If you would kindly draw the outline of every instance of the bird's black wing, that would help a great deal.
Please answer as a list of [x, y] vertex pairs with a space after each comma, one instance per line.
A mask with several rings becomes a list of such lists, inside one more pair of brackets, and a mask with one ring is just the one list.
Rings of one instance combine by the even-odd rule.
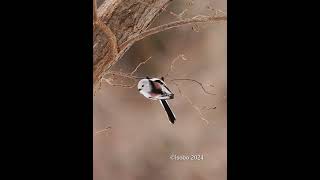
[[151, 92], [155, 93], [156, 94], [161, 94], [162, 96], [163, 92], [162, 89], [160, 89], [156, 88], [156, 87], [153, 81], [149, 80], [149, 82], [151, 86]]
[[173, 94], [171, 91], [166, 85], [163, 81], [159, 80], [154, 80], [154, 82], [157, 82], [164, 86], [169, 92]]
[[166, 84], [161, 81], [157, 80], [154, 82], [157, 82], [161, 84], [164, 88], [163, 89], [163, 95], [167, 96], [171, 99], [174, 99], [174, 93], [172, 93], [172, 92], [166, 85]]

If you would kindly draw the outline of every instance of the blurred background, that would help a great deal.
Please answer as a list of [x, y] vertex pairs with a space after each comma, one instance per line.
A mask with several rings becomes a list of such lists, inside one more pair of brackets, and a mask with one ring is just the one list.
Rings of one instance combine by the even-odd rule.
[[[194, 104], [202, 110], [203, 117], [207, 120], [208, 124], [202, 119], [199, 113], [185, 98], [180, 95], [178, 90], [173, 83], [167, 82], [168, 86], [175, 95], [175, 99], [168, 102], [175, 113], [177, 119], [174, 125], [170, 124], [165, 113], [159, 102], [149, 100], [139, 94], [136, 88], [131, 89], [111, 86], [107, 84], [103, 84], [101, 89], [92, 100], [94, 105], [93, 132], [99, 131], [109, 126], [113, 128], [105, 132], [94, 135], [93, 144], [93, 163], [94, 180], [158, 180], [168, 179], [183, 180], [205, 180], [209, 179], [222, 180], [227, 179], [227, 57], [227, 22], [222, 22], [207, 24], [200, 24], [196, 26], [189, 25], [167, 31], [145, 38], [134, 45], [118, 63], [113, 70], [131, 73], [140, 62], [152, 57], [147, 63], [140, 67], [135, 75], [140, 76], [160, 77], [165, 75], [170, 67], [172, 60], [182, 53], [187, 61], [179, 60], [175, 62], [174, 72], [170, 73], [171, 77], [178, 78], [192, 78], [205, 84], [212, 84], [213, 87], [205, 85], [205, 89], [217, 95], [206, 95], [198, 85], [189, 81], [178, 81], [183, 94], [187, 95]], [[214, 13], [209, 7], [227, 12], [227, 0], [176, 0], [168, 7], [166, 11], [157, 18], [151, 27], [178, 20], [171, 12], [178, 14], [187, 9], [184, 17], [192, 17], [199, 14], [206, 15]], [[203, 160], [196, 161], [186, 160], [177, 161], [169, 158], [171, 154], [182, 155], [203, 155]], [[116, 82], [130, 84], [131, 81], [119, 78]], [[97, 1], [99, 5], [103, 1]]]

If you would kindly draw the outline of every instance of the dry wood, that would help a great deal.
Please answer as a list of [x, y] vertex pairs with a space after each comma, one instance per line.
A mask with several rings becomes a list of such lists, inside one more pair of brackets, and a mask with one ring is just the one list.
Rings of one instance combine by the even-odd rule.
[[100, 7], [95, 11], [96, 7], [97, 7], [96, 0], [94, 0], [94, 16], [93, 49], [93, 83], [95, 91], [101, 81], [105, 73], [112, 67], [136, 41], [143, 39], [143, 38], [156, 33], [183, 25], [193, 23], [207, 22], [221, 20], [226, 20], [226, 16], [222, 17], [199, 16], [170, 23], [148, 30], [153, 21], [160, 15], [173, 0], [105, 0], [103, 3], [99, 0]]

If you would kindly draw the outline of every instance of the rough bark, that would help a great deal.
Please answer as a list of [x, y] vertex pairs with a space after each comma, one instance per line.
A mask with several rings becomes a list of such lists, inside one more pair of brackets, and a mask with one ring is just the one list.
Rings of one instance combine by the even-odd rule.
[[173, 0], [105, 0], [99, 7], [97, 11], [97, 15], [100, 22], [94, 23], [93, 44], [93, 68], [94, 72], [93, 76], [94, 88], [98, 85], [101, 78], [106, 70], [119, 60], [132, 44], [121, 50], [118, 49], [119, 45], [136, 36], [145, 31], [155, 19], [169, 4]]

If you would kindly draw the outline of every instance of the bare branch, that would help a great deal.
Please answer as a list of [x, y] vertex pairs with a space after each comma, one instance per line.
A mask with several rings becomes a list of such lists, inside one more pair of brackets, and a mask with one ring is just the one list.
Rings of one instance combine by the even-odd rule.
[[129, 74], [132, 75], [138, 70], [140, 66], [148, 62], [151, 58], [150, 56], [149, 58], [142, 62], [138, 64], [138, 66]]
[[102, 78], [102, 81], [104, 81], [108, 83], [109, 85], [113, 86], [117, 87], [116, 86], [124, 88], [134, 88], [135, 87], [137, 82], [135, 80], [134, 84], [130, 85], [122, 84], [116, 84], [112, 83], [110, 79], [106, 78]]
[[204, 106], [200, 109], [203, 110], [207, 110], [216, 109], [216, 106], [212, 106], [208, 107], [209, 106]]
[[186, 11], [188, 11], [188, 9], [183, 10], [181, 13], [177, 14], [172, 12], [169, 13], [172, 15], [176, 17], [177, 19], [182, 20], [183, 20], [183, 16], [184, 16]]
[[[142, 66], [142, 65], [148, 62], [151, 58], [150, 56], [149, 58], [142, 62], [138, 64], [134, 70], [130, 73], [125, 73], [117, 71], [109, 71], [104, 74], [107, 75], [118, 76], [130, 79], [134, 82], [130, 85], [124, 84], [115, 84], [111, 82], [115, 79], [111, 77], [109, 78], [104, 78], [103, 76], [102, 80], [108, 83], [109, 85], [117, 87], [128, 88], [135, 88], [139, 79], [143, 79], [145, 77], [140, 77], [132, 75]], [[207, 123], [208, 125], [209, 121], [204, 117], [204, 115], [202, 111], [205, 110], [209, 111], [208, 110], [214, 109], [217, 107], [209, 107], [205, 106], [201, 108], [195, 105], [189, 97], [183, 93], [179, 86], [179, 84], [175, 82], [178, 81], [191, 81], [197, 83], [201, 87], [204, 92], [208, 94], [215, 95], [207, 91], [204, 87], [202, 83], [196, 80], [187, 78], [179, 79], [175, 78], [177, 79], [171, 79], [170, 81], [174, 83], [177, 87], [180, 95], [185, 98], [190, 105], [197, 111], [201, 119]], [[175, 57], [171, 64], [168, 72], [166, 76], [172, 71], [174, 71], [174, 66], [175, 62], [181, 59], [185, 61], [187, 60], [183, 54], [179, 54], [176, 58]]]
[[206, 94], [215, 95], [217, 95], [212, 93], [211, 93], [207, 91], [204, 87], [202, 83], [196, 80], [187, 78], [182, 78], [184, 79], [171, 79], [172, 82], [177, 81], [191, 81], [197, 83], [202, 89]]
[[136, 1], [140, 3], [148, 6], [156, 9], [162, 9], [160, 10], [165, 11], [166, 10], [166, 6], [161, 7], [163, 6], [161, 6], [157, 7], [159, 6], [154, 6], [150, 3], [145, 2], [141, 0], [138, 0]]
[[[138, 77], [133, 75], [142, 65], [147, 63], [151, 58], [151, 56], [144, 61], [138, 64], [134, 70], [130, 73], [129, 74], [121, 72], [115, 71], [107, 71], [104, 75], [102, 79], [110, 85], [113, 86], [117, 86], [125, 88], [132, 88], [136, 86], [138, 81], [136, 80], [146, 78], [144, 77]], [[119, 76], [133, 80], [135, 82], [131, 85], [119, 84], [115, 84], [111, 82], [110, 77], [109, 79], [104, 77], [105, 75], [109, 75], [110, 73], [113, 76]]]
[[121, 72], [113, 71], [109, 71], [105, 74], [107, 75], [108, 74], [115, 75], [131, 79], [135, 80], [139, 79], [143, 79], [146, 77], [140, 77], [125, 73]]
[[180, 59], [184, 60], [182, 61], [187, 61], [187, 60], [184, 55], [185, 54], [181, 54], [179, 55], [175, 58], [174, 59], [171, 63], [170, 67], [168, 71], [164, 77], [167, 78], [165, 77], [169, 76], [170, 72], [173, 72], [174, 70], [174, 66], [176, 61]]
[[188, 18], [183, 20], [173, 22], [155, 27], [148, 30], [130, 39], [123, 43], [119, 46], [119, 51], [121, 51], [125, 49], [131, 44], [136, 42], [148, 36], [167, 30], [174, 28], [180, 27], [180, 26], [189, 24], [198, 23], [214, 22], [219, 21], [223, 21], [227, 20], [227, 17], [225, 16], [216, 17], [214, 16], [204, 16], [200, 15], [202, 16], [196, 16], [192, 18]]
[[104, 55], [103, 59], [93, 66], [94, 74], [93, 72], [93, 77], [94, 89], [96, 89], [96, 86], [98, 82], [101, 83], [101, 80], [103, 73], [107, 71], [116, 61], [118, 54], [117, 44], [117, 40], [115, 36], [108, 26], [103, 23], [99, 20], [97, 20], [94, 24], [94, 28], [98, 29], [104, 33], [106, 39], [108, 39], [109, 44], [108, 42], [109, 53]]
[[206, 113], [211, 110], [214, 110], [218, 107], [214, 106], [204, 106], [199, 110], [203, 111], [207, 111], [204, 113]]
[[[130, 79], [134, 81], [134, 83], [130, 85], [120, 84], [116, 84], [112, 83], [110, 79], [106, 78], [103, 75], [103, 80], [112, 86], [117, 86], [125, 88], [132, 88], [136, 86], [137, 84], [137, 80], [145, 78], [146, 77], [140, 77], [132, 75], [144, 64], [148, 62], [151, 58], [150, 56], [149, 58], [142, 62], [138, 64], [134, 70], [130, 73], [126, 73], [115, 71], [109, 71], [104, 74], [107, 75], [114, 75], [119, 76]], [[205, 89], [204, 85], [200, 82], [196, 80], [188, 78], [170, 78], [171, 83], [172, 82], [177, 81], [190, 81], [195, 83], [199, 85], [202, 89], [204, 93], [212, 95], [217, 95], [215, 94], [214, 94]], [[183, 54], [180, 54], [173, 60], [167, 73], [164, 77], [166, 78], [169, 74], [170, 72], [174, 71], [174, 66], [175, 62], [181, 59], [185, 61], [187, 60]], [[213, 87], [214, 86], [210, 84], [209, 86]]]
[[213, 11], [215, 16], [216, 16], [220, 13], [224, 15], [225, 15], [227, 14], [223, 11], [222, 10], [213, 8], [211, 5], [208, 5], [207, 8], [211, 11]]
[[185, 98], [188, 102], [198, 113], [201, 119], [206, 122], [207, 126], [209, 123], [209, 122], [204, 116], [199, 107], [194, 104], [189, 97], [182, 93], [182, 91], [179, 86], [179, 84], [178, 84], [174, 82], [174, 83], [178, 89], [180, 95]]
[[[206, 16], [198, 16], [191, 18], [184, 19], [159, 26], [155, 28], [147, 29], [157, 16], [162, 13], [172, 0], [159, 0], [155, 1], [137, 0], [128, 0], [124, 1], [120, 0], [110, 0], [106, 1], [97, 9], [96, 0], [93, 0], [94, 16], [95, 23], [94, 26], [94, 52], [93, 65], [94, 72], [93, 76], [94, 82], [94, 90], [97, 86], [101, 87], [101, 79], [106, 71], [109, 71], [113, 66], [125, 53], [129, 49], [131, 45], [137, 41], [153, 34], [188, 24], [192, 24], [209, 22], [222, 21], [227, 20], [226, 16], [219, 17], [210, 15]], [[141, 4], [135, 9], [130, 9], [130, 7], [137, 3]], [[178, 16], [182, 17], [187, 10], [183, 10]], [[193, 4], [193, 1], [188, 0], [189, 4]], [[127, 14], [128, 9], [133, 11]], [[147, 15], [140, 12], [149, 12]], [[102, 23], [98, 25], [97, 21], [101, 21]], [[123, 23], [122, 19], [128, 19]], [[130, 23], [134, 21], [134, 24]]]
[[95, 132], [95, 135], [93, 136], [95, 136], [102, 133], [108, 131], [106, 130], [111, 129], [110, 125], [109, 127], [106, 127], [105, 129]]

